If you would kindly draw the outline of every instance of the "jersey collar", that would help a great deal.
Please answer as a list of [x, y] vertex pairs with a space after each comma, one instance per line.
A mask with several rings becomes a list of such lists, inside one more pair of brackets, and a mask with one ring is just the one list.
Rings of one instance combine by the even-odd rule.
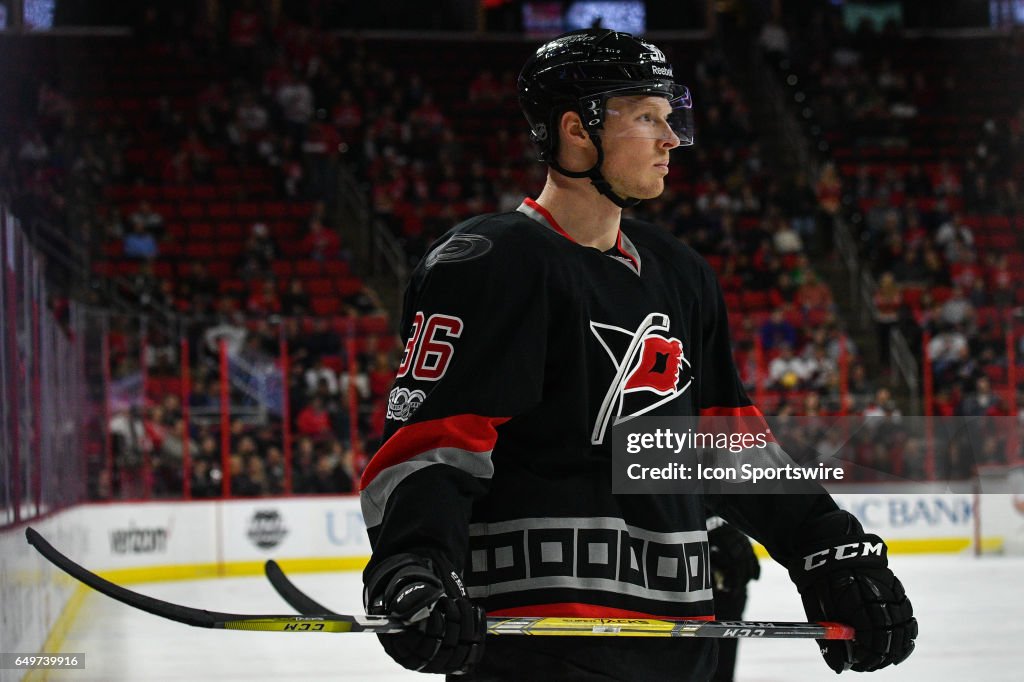
[[[635, 274], [639, 275], [641, 263], [639, 254], [636, 248], [620, 228], [617, 237], [615, 246], [603, 253], [630, 268]], [[571, 241], [577, 243], [557, 222], [547, 209], [543, 207], [531, 198], [526, 197], [520, 205], [517, 210], [544, 226]]]

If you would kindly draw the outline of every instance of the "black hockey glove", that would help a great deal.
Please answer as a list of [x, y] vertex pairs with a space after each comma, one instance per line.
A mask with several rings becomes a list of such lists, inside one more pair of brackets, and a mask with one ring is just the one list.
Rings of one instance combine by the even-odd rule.
[[484, 610], [468, 599], [458, 574], [447, 566], [443, 569], [429, 559], [404, 553], [383, 561], [365, 580], [364, 598], [367, 613], [373, 615], [387, 615], [398, 618], [411, 625], [407, 632], [378, 636], [386, 652], [404, 668], [431, 673], [467, 673], [480, 659], [483, 653], [486, 631], [486, 618]]
[[748, 582], [760, 578], [760, 564], [746, 535], [730, 525], [724, 523], [708, 532], [711, 568], [716, 590], [730, 592], [744, 589]]
[[856, 631], [854, 641], [818, 640], [824, 660], [836, 674], [848, 669], [858, 672], [874, 671], [904, 661], [914, 649], [918, 628], [911, 604], [901, 583], [887, 566], [887, 546], [877, 535], [865, 534], [858, 520], [844, 511], [834, 511], [815, 521], [803, 546], [802, 557], [789, 566], [789, 572], [801, 595], [808, 620], [840, 622], [852, 626]]

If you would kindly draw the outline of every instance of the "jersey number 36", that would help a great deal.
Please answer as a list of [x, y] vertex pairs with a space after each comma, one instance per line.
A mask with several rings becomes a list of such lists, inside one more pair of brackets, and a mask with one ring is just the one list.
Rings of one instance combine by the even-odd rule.
[[398, 378], [404, 377], [411, 369], [412, 375], [416, 380], [437, 381], [442, 377], [447, 369], [454, 353], [454, 346], [445, 339], [459, 338], [463, 330], [463, 321], [457, 317], [441, 314], [434, 314], [426, 319], [421, 311], [415, 314], [409, 339], [405, 347], [401, 363], [397, 373]]

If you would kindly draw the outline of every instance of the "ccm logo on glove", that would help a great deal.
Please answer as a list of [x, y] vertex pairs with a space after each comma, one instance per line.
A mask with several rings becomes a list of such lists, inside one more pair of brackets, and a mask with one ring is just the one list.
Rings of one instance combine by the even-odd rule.
[[876, 543], [865, 541], [861, 542], [840, 545], [813, 553], [804, 557], [804, 570], [810, 571], [826, 564], [831, 555], [837, 560], [841, 560], [872, 555], [882, 557], [885, 547], [883, 542]]

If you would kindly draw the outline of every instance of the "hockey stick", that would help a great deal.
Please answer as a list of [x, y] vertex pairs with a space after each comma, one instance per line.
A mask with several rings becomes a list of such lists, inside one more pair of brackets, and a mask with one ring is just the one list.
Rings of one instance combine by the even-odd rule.
[[400, 621], [381, 616], [353, 616], [334, 614], [302, 615], [252, 615], [207, 611], [173, 603], [146, 596], [115, 584], [86, 569], [73, 561], [53, 547], [36, 531], [30, 527], [26, 529], [27, 540], [46, 559], [72, 577], [99, 592], [127, 605], [157, 616], [192, 626], [217, 629], [293, 632], [351, 632], [400, 633], [407, 627]]
[[[99, 592], [127, 605], [157, 616], [192, 626], [219, 629], [285, 632], [369, 632], [387, 634], [403, 632], [407, 626], [400, 621], [383, 616], [357, 616], [327, 613], [300, 615], [272, 615], [238, 614], [202, 610], [149, 597], [117, 585], [80, 566], [50, 545], [38, 532], [30, 527], [26, 529], [26, 539], [46, 559], [72, 577]], [[548, 618], [488, 618], [489, 634], [552, 635], [618, 635], [674, 637], [795, 637], [823, 639], [851, 639], [854, 631], [848, 626], [829, 623], [734, 623], [632, 619]]]
[[[562, 617], [526, 617], [512, 618], [488, 617], [488, 633], [496, 635], [516, 634], [537, 635], [615, 635], [640, 636], [734, 638], [741, 637], [782, 638], [853, 639], [853, 629], [849, 626], [833, 623], [798, 623], [782, 622], [772, 623], [741, 621], [686, 621], [647, 619], [613, 619]], [[287, 576], [273, 559], [265, 563], [265, 575], [280, 596], [299, 613], [304, 615], [327, 614], [337, 615], [301, 591]]]

